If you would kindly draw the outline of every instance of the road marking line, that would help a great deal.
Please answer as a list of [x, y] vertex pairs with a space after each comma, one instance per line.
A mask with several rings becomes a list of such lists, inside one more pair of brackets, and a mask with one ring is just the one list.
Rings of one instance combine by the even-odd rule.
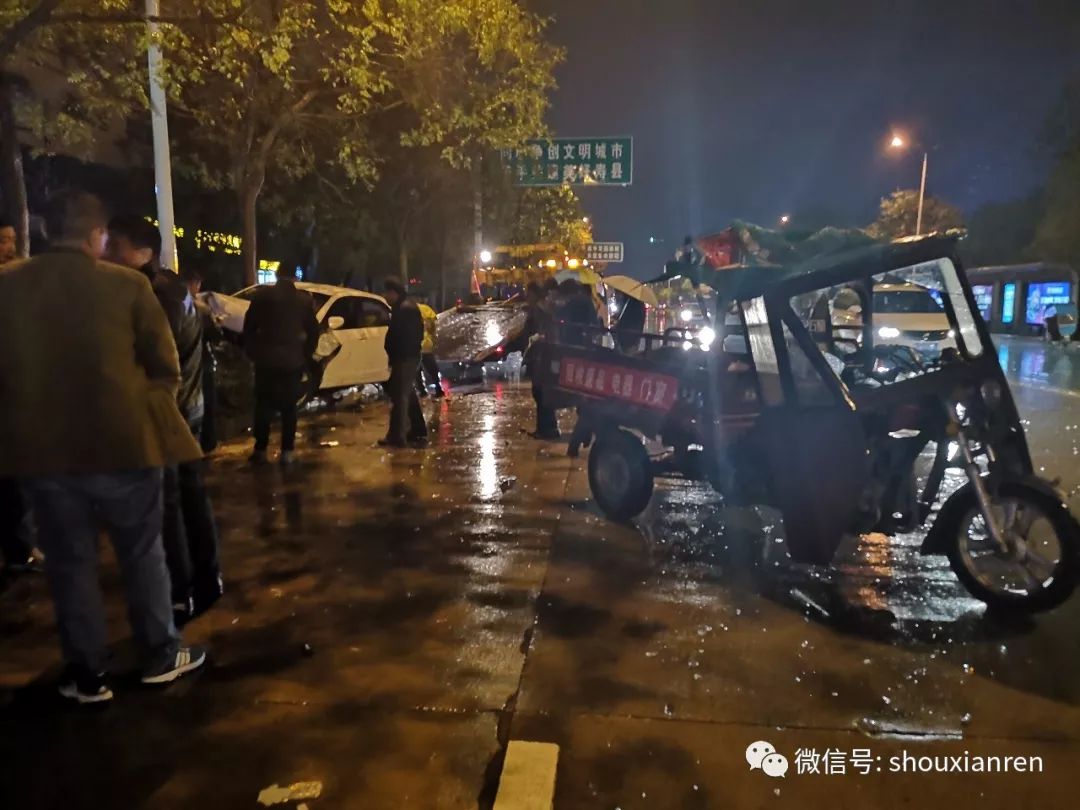
[[493, 810], [552, 810], [559, 750], [558, 744], [512, 740], [508, 746]]

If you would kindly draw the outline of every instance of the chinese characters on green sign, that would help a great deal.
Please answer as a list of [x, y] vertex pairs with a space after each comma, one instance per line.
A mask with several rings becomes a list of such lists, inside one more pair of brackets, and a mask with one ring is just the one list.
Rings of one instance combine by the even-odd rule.
[[503, 150], [502, 155], [513, 174], [516, 186], [589, 185], [629, 185], [632, 181], [632, 151], [633, 139], [629, 137], [606, 137], [602, 138], [563, 138], [530, 140], [520, 149]]

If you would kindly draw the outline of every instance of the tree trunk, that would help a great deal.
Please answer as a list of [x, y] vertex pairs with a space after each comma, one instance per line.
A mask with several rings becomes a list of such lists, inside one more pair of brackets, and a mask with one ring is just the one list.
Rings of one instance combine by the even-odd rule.
[[316, 281], [320, 280], [319, 275], [319, 267], [320, 253], [318, 245], [316, 244], [311, 247], [309, 258], [308, 266], [304, 275], [304, 281]]
[[0, 175], [3, 179], [5, 212], [14, 226], [16, 233], [17, 255], [23, 258], [29, 256], [29, 213], [22, 155], [14, 109], [14, 89], [5, 78], [0, 80], [0, 165]]
[[408, 287], [409, 279], [409, 257], [408, 242], [406, 237], [402, 235], [399, 241], [399, 269], [402, 282]]
[[240, 194], [243, 216], [243, 239], [241, 248], [243, 263], [244, 281], [243, 286], [248, 287], [257, 283], [258, 256], [257, 233], [257, 203], [262, 183], [250, 180], [244, 184]]
[[310, 247], [308, 258], [307, 266], [303, 276], [303, 281], [315, 281], [319, 279], [319, 275], [318, 268], [320, 256], [318, 241], [319, 230], [318, 230], [317, 221], [313, 218], [309, 224], [307, 230], [307, 236]]

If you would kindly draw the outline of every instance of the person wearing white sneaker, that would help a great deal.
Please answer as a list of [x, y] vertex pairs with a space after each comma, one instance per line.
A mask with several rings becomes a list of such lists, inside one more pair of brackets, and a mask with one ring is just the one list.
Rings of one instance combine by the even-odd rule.
[[207, 656], [204, 648], [197, 646], [179, 648], [172, 657], [164, 659], [158, 666], [147, 669], [141, 677], [142, 684], [157, 685], [170, 683], [186, 673], [196, 670], [204, 664]]
[[0, 420], [0, 476], [20, 480], [29, 493], [56, 613], [63, 658], [69, 666], [59, 686], [61, 695], [82, 703], [103, 703], [113, 696], [103, 677], [108, 656], [105, 614], [97, 568], [99, 532], [104, 529], [110, 538], [122, 574], [132, 634], [149, 682], [165, 683], [203, 664], [206, 653], [184, 649], [174, 623], [162, 536], [162, 467], [201, 458], [201, 451], [177, 406], [176, 393], [181, 377], [177, 350], [164, 314], [147, 279], [138, 272], [102, 261], [108, 218], [100, 199], [77, 191], [50, 201], [47, 218], [51, 252], [0, 269]]

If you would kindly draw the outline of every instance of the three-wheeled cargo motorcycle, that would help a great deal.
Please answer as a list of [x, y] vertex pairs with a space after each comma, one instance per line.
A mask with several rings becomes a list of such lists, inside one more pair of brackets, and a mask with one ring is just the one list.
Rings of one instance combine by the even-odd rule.
[[[1015, 403], [950, 236], [933, 236], [845, 249], [789, 265], [743, 265], [706, 270], [702, 280], [716, 292], [716, 305], [708, 327], [611, 341], [599, 330], [570, 344], [549, 340], [535, 368], [547, 403], [579, 409], [579, 433], [596, 435], [588, 460], [590, 488], [599, 507], [614, 520], [632, 519], [647, 507], [657, 475], [707, 480], [731, 504], [775, 506], [781, 512], [788, 549], [795, 562], [828, 565], [845, 534], [875, 531], [891, 534], [926, 529], [922, 553], [947, 555], [954, 572], [971, 594], [995, 608], [1020, 612], [1044, 611], [1064, 601], [1076, 586], [1080, 564], [1080, 527], [1055, 484], [1036, 476]], [[650, 454], [643, 438], [665, 450]]]

